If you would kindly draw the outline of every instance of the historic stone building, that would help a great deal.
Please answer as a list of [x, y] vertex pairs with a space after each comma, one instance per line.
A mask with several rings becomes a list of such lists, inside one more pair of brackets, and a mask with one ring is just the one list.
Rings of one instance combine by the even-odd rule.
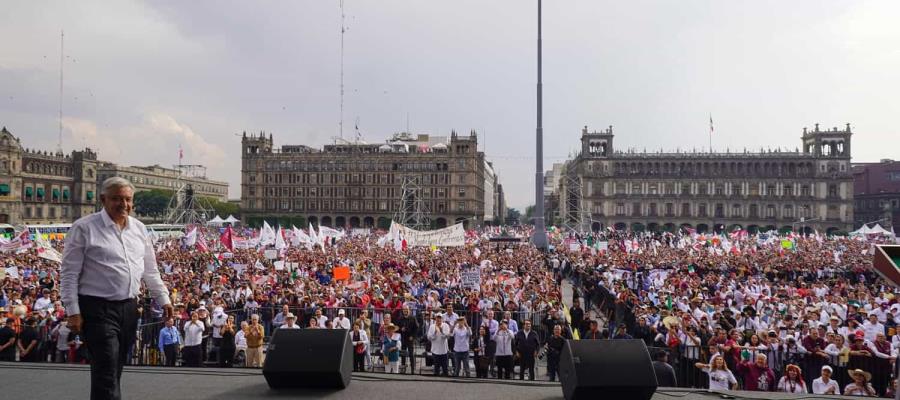
[[68, 155], [26, 149], [22, 147], [20, 140], [3, 127], [0, 131], [0, 223], [21, 224], [41, 224], [70, 222], [95, 211], [97, 202], [97, 154], [89, 149], [74, 151]]
[[136, 191], [143, 191], [157, 189], [175, 191], [179, 190], [179, 185], [190, 184], [194, 190], [196, 196], [212, 198], [224, 202], [228, 200], [228, 183], [208, 179], [204, 176], [191, 176], [178, 169], [167, 168], [156, 165], [144, 167], [140, 166], [123, 166], [106, 162], [102, 162], [98, 170], [99, 182], [114, 176], [122, 177], [130, 181], [135, 187]]
[[[496, 187], [498, 180], [487, 168], [483, 153], [477, 150], [477, 136], [473, 130], [469, 135], [440, 136], [397, 134], [383, 144], [341, 143], [327, 145], [321, 150], [301, 145], [285, 145], [275, 149], [272, 134], [244, 135], [242, 141], [242, 165], [241, 204], [244, 221], [255, 225], [263, 219], [284, 225], [309, 223], [337, 227], [388, 227], [392, 219], [403, 209], [408, 216], [418, 213], [429, 216], [432, 227], [442, 227], [462, 222], [469, 226], [484, 224], [485, 217], [486, 184], [491, 181], [495, 208], [505, 207], [505, 201], [496, 197], [503, 189]], [[404, 197], [404, 182], [410, 188]]]
[[858, 228], [867, 223], [877, 223], [889, 230], [894, 225], [900, 221], [900, 162], [888, 159], [876, 163], [854, 163], [852, 167], [854, 178], [854, 199], [855, 203], [854, 210], [854, 228]]
[[559, 214], [566, 225], [595, 230], [605, 228], [668, 231], [687, 226], [698, 231], [731, 230], [740, 227], [751, 231], [792, 229], [825, 232], [849, 232], [853, 227], [853, 176], [851, 170], [851, 132], [849, 124], [843, 129], [820, 130], [817, 123], [814, 129], [802, 131], [802, 150], [793, 151], [727, 152], [721, 153], [675, 152], [644, 153], [616, 151], [612, 127], [599, 132], [582, 129], [582, 147], [578, 156], [567, 163], [559, 187]]

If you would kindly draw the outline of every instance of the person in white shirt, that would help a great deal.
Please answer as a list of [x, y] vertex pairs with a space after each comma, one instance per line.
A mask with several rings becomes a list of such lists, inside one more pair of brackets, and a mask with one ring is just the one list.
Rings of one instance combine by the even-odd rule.
[[785, 367], [785, 375], [780, 378], [775, 391], [797, 394], [808, 393], [805, 383], [803, 379], [801, 370], [798, 365], [790, 364]]
[[841, 395], [838, 383], [834, 380], [830, 378], [833, 372], [831, 366], [826, 365], [821, 368], [821, 377], [813, 380], [812, 386], [813, 394]]
[[279, 327], [278, 329], [300, 329], [300, 326], [296, 324], [296, 317], [293, 313], [288, 313], [284, 318], [284, 324]]
[[508, 326], [505, 322], [501, 322], [497, 333], [493, 336], [493, 340], [496, 344], [495, 357], [497, 368], [497, 377], [500, 379], [511, 379], [513, 368], [513, 341], [514, 337], [508, 328]]
[[354, 322], [352, 326], [351, 338], [352, 344], [354, 347], [354, 361], [353, 372], [361, 372], [365, 370], [365, 360], [368, 353], [368, 348], [369, 340], [368, 335], [359, 322]]
[[51, 333], [52, 336], [56, 337], [56, 343], [57, 343], [54, 361], [58, 363], [63, 363], [67, 361], [70, 346], [69, 335], [71, 332], [67, 325], [67, 321], [63, 320], [55, 327]]
[[201, 347], [203, 334], [205, 330], [205, 326], [199, 318], [199, 314], [196, 310], [191, 313], [191, 318], [183, 327], [184, 348], [182, 350], [182, 354], [184, 361], [184, 366], [191, 367], [200, 367], [202, 354]]
[[456, 325], [453, 330], [454, 343], [453, 348], [453, 354], [455, 361], [453, 375], [458, 377], [460, 373], [460, 368], [464, 369], [466, 377], [470, 377], [469, 356], [470, 344], [472, 333], [471, 327], [470, 329], [465, 318], [459, 318]]
[[443, 316], [437, 313], [434, 317], [434, 324], [431, 325], [427, 333], [427, 337], [431, 344], [431, 349], [434, 367], [434, 375], [439, 375], [448, 376], [448, 338], [451, 334], [449, 325], [443, 321]]
[[235, 360], [246, 360], [247, 342], [245, 334], [246, 329], [249, 325], [247, 321], [241, 321], [241, 328], [235, 334], [234, 340], [235, 344], [236, 355]]
[[67, 234], [60, 270], [60, 294], [68, 315], [68, 326], [72, 331], [80, 332], [92, 359], [91, 377], [91, 398], [121, 399], [120, 379], [124, 365], [136, 339], [138, 312], [137, 298], [141, 293], [141, 280], [164, 312], [163, 318], [170, 318], [174, 313], [167, 289], [160, 276], [154, 247], [145, 226], [138, 220], [129, 216], [133, 210], [134, 185], [121, 177], [112, 177], [102, 183], [100, 199], [104, 210], [75, 220]]
[[332, 321], [334, 329], [342, 329], [349, 330], [351, 327], [351, 323], [349, 319], [345, 315], [345, 310], [341, 308], [338, 312], [338, 316]]
[[321, 309], [317, 308], [315, 311], [313, 320], [314, 319], [317, 323], [320, 329], [321, 328], [325, 328], [327, 323], [328, 319], [326, 316], [322, 315], [322, 313]]
[[51, 307], [52, 302], [50, 298], [50, 291], [47, 289], [43, 289], [42, 293], [42, 297], [38, 298], [35, 302], [33, 306], [33, 311], [42, 311], [47, 309]]
[[868, 320], [864, 321], [862, 328], [865, 334], [865, 339], [870, 342], [875, 341], [876, 337], [878, 333], [884, 334], [885, 330], [884, 325], [878, 322], [878, 316], [871, 312], [868, 316]]
[[710, 364], [696, 363], [696, 367], [709, 375], [709, 391], [720, 390], [731, 390], [737, 383], [737, 381], [733, 374], [728, 368], [722, 355], [716, 354], [711, 359]]

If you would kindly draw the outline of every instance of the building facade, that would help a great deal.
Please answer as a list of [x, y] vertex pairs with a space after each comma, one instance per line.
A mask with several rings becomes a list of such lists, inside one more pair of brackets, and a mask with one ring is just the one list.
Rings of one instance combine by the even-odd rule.
[[[473, 130], [469, 135], [440, 136], [397, 134], [383, 144], [347, 143], [327, 145], [321, 150], [301, 145], [285, 145], [275, 149], [272, 134], [244, 135], [242, 139], [242, 162], [241, 207], [245, 222], [252, 224], [261, 220], [278, 221], [281, 225], [307, 223], [338, 227], [387, 227], [400, 209], [408, 209], [411, 202], [422, 206], [418, 209], [429, 217], [431, 227], [439, 228], [461, 222], [468, 226], [482, 225], [485, 219], [486, 165], [483, 153], [477, 150], [477, 136]], [[404, 181], [416, 191], [407, 191], [405, 201], [403, 194]]]
[[0, 131], [0, 223], [19, 224], [36, 224], [67, 223], [94, 212], [98, 201], [97, 190], [97, 154], [89, 149], [74, 151], [68, 155], [28, 149], [23, 148], [19, 139], [3, 127]]
[[854, 226], [853, 175], [851, 171], [851, 132], [849, 124], [843, 129], [820, 130], [818, 123], [813, 130], [803, 129], [801, 151], [777, 151], [708, 153], [687, 152], [653, 153], [622, 152], [615, 149], [612, 127], [599, 132], [583, 129], [581, 136], [582, 147], [578, 156], [566, 164], [558, 191], [560, 214], [564, 223], [584, 229], [598, 230], [606, 228], [660, 231], [673, 231], [681, 227], [703, 231], [743, 229], [750, 231], [793, 230], [828, 232], [850, 232]]
[[102, 183], [106, 179], [112, 177], [121, 177], [127, 179], [134, 185], [137, 192], [158, 189], [172, 191], [179, 191], [179, 185], [191, 184], [197, 196], [211, 198], [224, 202], [228, 200], [228, 190], [229, 186], [227, 182], [216, 181], [208, 179], [204, 176], [190, 176], [177, 169], [165, 168], [158, 165], [148, 166], [123, 166], [103, 161], [98, 168], [98, 182]]
[[878, 223], [886, 229], [890, 230], [892, 226], [900, 220], [900, 162], [886, 159], [876, 163], [854, 163], [852, 167], [854, 179], [854, 228], [858, 228], [867, 223]]

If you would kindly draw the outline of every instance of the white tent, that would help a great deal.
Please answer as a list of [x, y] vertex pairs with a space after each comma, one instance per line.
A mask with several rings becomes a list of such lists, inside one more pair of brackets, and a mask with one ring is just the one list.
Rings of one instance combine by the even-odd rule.
[[207, 225], [211, 225], [216, 226], [222, 225], [225, 221], [218, 215], [217, 215], [212, 219], [208, 221], [207, 220]]
[[879, 225], [881, 224], [877, 224], [872, 228], [871, 229], [871, 234], [875, 234], [890, 235], [891, 233]]
[[238, 222], [241, 222], [232, 215], [230, 215], [222, 222], [227, 223], [234, 224]]

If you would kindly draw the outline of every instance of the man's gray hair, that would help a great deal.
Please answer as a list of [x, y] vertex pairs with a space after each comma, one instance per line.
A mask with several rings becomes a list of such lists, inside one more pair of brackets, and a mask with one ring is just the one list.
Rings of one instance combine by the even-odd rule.
[[124, 178], [120, 177], [110, 177], [103, 181], [101, 188], [101, 194], [106, 194], [112, 189], [125, 187], [129, 188], [133, 192], [135, 192], [135, 188], [132, 183], [128, 180]]

